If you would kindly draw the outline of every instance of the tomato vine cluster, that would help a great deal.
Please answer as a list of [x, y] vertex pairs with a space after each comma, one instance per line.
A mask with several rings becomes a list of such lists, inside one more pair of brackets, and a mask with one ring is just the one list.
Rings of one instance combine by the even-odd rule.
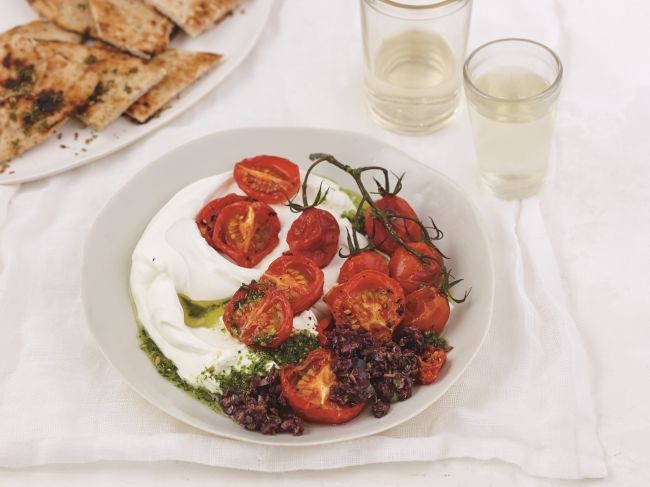
[[[245, 195], [230, 194], [210, 202], [197, 215], [196, 222], [201, 234], [213, 248], [242, 267], [254, 267], [279, 244], [280, 222], [271, 205], [286, 202], [293, 212], [300, 213], [287, 232], [288, 252], [273, 261], [259, 279], [243, 286], [235, 293], [225, 310], [223, 321], [230, 334], [248, 346], [259, 349], [273, 349], [285, 342], [292, 333], [294, 316], [308, 309], [322, 297], [330, 312], [320, 320], [317, 330], [321, 346], [312, 351], [299, 363], [282, 365], [279, 372], [272, 370], [266, 378], [255, 377], [246, 389], [225, 391], [220, 401], [224, 411], [246, 427], [271, 434], [280, 432], [303, 433], [302, 420], [331, 424], [346, 422], [357, 416], [370, 402], [375, 417], [386, 415], [393, 400], [404, 400], [411, 396], [414, 384], [428, 384], [435, 381], [450, 349], [440, 340], [434, 340], [443, 330], [450, 314], [450, 301], [463, 302], [450, 296], [450, 289], [460, 281], [452, 281], [441, 253], [434, 242], [443, 236], [433, 221], [424, 225], [407, 201], [398, 195], [402, 187], [402, 177], [398, 177], [392, 189], [389, 171], [379, 166], [352, 168], [325, 154], [315, 154], [301, 184], [299, 167], [287, 159], [261, 155], [235, 164], [234, 179]], [[311, 202], [308, 197], [308, 181], [313, 170], [321, 164], [332, 165], [350, 175], [361, 195], [347, 236], [349, 251], [346, 255], [339, 250], [340, 230], [336, 219], [327, 209], [319, 208], [327, 199], [329, 189], [322, 191], [322, 185]], [[336, 285], [325, 291], [323, 269], [330, 264], [337, 252], [344, 258]], [[374, 173], [379, 197], [374, 200], [363, 179], [365, 173]], [[294, 199], [300, 190], [300, 203]]]

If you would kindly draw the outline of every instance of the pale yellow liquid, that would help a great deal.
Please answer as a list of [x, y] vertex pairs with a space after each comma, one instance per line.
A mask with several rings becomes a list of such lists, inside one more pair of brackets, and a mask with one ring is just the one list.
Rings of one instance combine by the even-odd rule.
[[555, 116], [555, 103], [536, 100], [527, 101], [523, 99], [539, 94], [548, 89], [548, 84], [544, 78], [532, 72], [520, 69], [511, 69], [500, 71], [490, 72], [478, 78], [474, 84], [483, 92], [492, 96], [509, 100], [524, 100], [517, 103], [482, 100], [474, 97], [470, 100], [470, 115], [475, 136], [475, 142], [480, 171], [485, 182], [497, 195], [508, 198], [517, 198], [532, 195], [539, 189], [546, 176]]
[[369, 104], [373, 114], [380, 124], [399, 132], [410, 133], [424, 133], [432, 130], [455, 111], [458, 101], [460, 74], [451, 48], [443, 37], [435, 33], [418, 30], [408, 30], [383, 41], [374, 59], [366, 59], [366, 84]]

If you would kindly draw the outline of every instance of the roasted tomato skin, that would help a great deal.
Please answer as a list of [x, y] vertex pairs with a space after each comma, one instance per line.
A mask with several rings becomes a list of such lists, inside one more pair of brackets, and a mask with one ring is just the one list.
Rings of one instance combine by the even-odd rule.
[[341, 267], [339, 274], [338, 281], [339, 283], [343, 283], [349, 280], [350, 278], [359, 273], [366, 270], [373, 270], [389, 275], [388, 260], [377, 252], [371, 251], [363, 251], [347, 258]]
[[252, 199], [246, 196], [239, 195], [234, 193], [231, 193], [223, 197], [218, 198], [209, 202], [200, 210], [195, 219], [198, 228], [201, 234], [208, 243], [212, 246], [212, 235], [217, 217], [221, 210], [230, 204], [242, 201], [252, 201]]
[[337, 221], [330, 212], [317, 208], [309, 208], [303, 212], [292, 224], [287, 235], [287, 241], [290, 251], [294, 255], [298, 255], [309, 258], [315, 262], [321, 268], [326, 267], [331, 261], [338, 250], [340, 231]]
[[418, 356], [419, 368], [418, 381], [420, 384], [427, 385], [433, 383], [437, 378], [441, 369], [444, 365], [446, 361], [446, 352], [441, 348], [437, 348], [427, 344], [427, 348], [422, 356]]
[[360, 326], [368, 330], [376, 341], [383, 342], [389, 341], [394, 330], [403, 320], [405, 301], [404, 291], [396, 281], [383, 273], [372, 270], [367, 270], [356, 275], [346, 282], [333, 287], [324, 297], [324, 301], [328, 306], [337, 324], [348, 324], [354, 327]]
[[[375, 217], [373, 208], [369, 207], [366, 211], [364, 222], [364, 228], [368, 236], [374, 245], [381, 251], [390, 255], [401, 245], [395, 242], [381, 221]], [[418, 219], [416, 213], [406, 200], [398, 196], [392, 195], [386, 195], [375, 201], [377, 207], [392, 216], [402, 216], [414, 219]], [[421, 234], [420, 227], [414, 221], [397, 218], [392, 218], [391, 222], [397, 234], [406, 242], [413, 242], [421, 240]]]
[[450, 306], [447, 296], [441, 292], [438, 288], [428, 286], [422, 287], [407, 295], [406, 300], [406, 310], [403, 323], [406, 325], [412, 325], [424, 332], [429, 331], [433, 331], [437, 334], [442, 333], [450, 315]]
[[327, 338], [325, 334], [326, 330], [330, 329], [330, 327], [334, 326], [334, 318], [330, 313], [321, 318], [318, 322], [316, 329], [318, 342], [324, 346], [327, 342]]
[[278, 235], [280, 231], [280, 222], [275, 210], [265, 203], [257, 201], [241, 201], [230, 204], [222, 209], [216, 219], [212, 236], [212, 243], [214, 248], [230, 257], [236, 264], [248, 268], [253, 267], [274, 249], [279, 243]]
[[235, 164], [233, 173], [236, 183], [247, 195], [259, 201], [271, 204], [284, 203], [295, 195], [300, 187], [300, 175], [299, 168], [295, 163], [280, 157], [265, 155], [245, 159]]
[[358, 416], [365, 406], [365, 402], [351, 407], [343, 407], [333, 402], [329, 398], [330, 387], [336, 383], [336, 377], [331, 367], [332, 353], [322, 348], [317, 348], [308, 354], [302, 363], [294, 365], [283, 365], [280, 370], [280, 377], [283, 394], [291, 408], [299, 415], [308, 421], [325, 424], [339, 424], [347, 422]]
[[252, 283], [246, 286], [242, 286], [233, 296], [224, 310], [223, 321], [229, 333], [247, 346], [269, 349], [276, 348], [287, 340], [293, 330], [293, 314], [288, 300], [284, 294], [260, 283]]
[[305, 257], [291, 255], [289, 256], [282, 256], [272, 262], [267, 270], [260, 279], [260, 283], [267, 283], [285, 294], [289, 301], [295, 315], [306, 310], [316, 302], [323, 294], [324, 276], [323, 272], [312, 260]]
[[408, 244], [410, 248], [430, 257], [423, 261], [409, 252], [406, 248], [399, 246], [390, 258], [389, 266], [389, 275], [401, 284], [407, 294], [412, 292], [422, 285], [433, 286], [439, 286], [441, 282], [444, 270], [443, 258], [441, 254], [435, 249], [423, 242], [415, 242]]

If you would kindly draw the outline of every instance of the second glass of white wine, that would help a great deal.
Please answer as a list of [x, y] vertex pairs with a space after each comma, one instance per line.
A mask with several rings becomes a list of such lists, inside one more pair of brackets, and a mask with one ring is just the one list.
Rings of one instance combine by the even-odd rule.
[[465, 86], [476, 151], [481, 177], [486, 184], [496, 195], [507, 199], [522, 198], [535, 194], [544, 182], [546, 176], [562, 73], [562, 66], [558, 57], [548, 48], [535, 42], [522, 39], [504, 39], [486, 44], [472, 53], [465, 64]]

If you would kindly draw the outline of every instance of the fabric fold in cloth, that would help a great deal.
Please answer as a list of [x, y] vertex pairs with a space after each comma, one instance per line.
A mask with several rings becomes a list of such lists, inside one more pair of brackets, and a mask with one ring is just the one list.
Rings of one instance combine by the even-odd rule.
[[[406, 423], [380, 435], [333, 445], [300, 448], [256, 446], [204, 434], [167, 416], [134, 394], [106, 361], [87, 331], [80, 298], [80, 258], [83, 239], [98, 210], [131, 173], [146, 164], [133, 148], [120, 154], [120, 163], [97, 163], [37, 184], [37, 191], [22, 191], [15, 195], [2, 233], [3, 258], [12, 253], [0, 275], [0, 305], [5, 336], [0, 345], [0, 466], [15, 467], [50, 463], [76, 463], [103, 460], [182, 460], [226, 467], [264, 471], [334, 468], [380, 462], [425, 461], [447, 458], [499, 459], [518, 465], [532, 475], [562, 478], [600, 477], [606, 474], [602, 451], [595, 432], [595, 420], [586, 359], [576, 327], [565, 307], [557, 266], [535, 197], [522, 203], [500, 201], [479, 194], [482, 215], [492, 232], [497, 284], [493, 325], [481, 350], [463, 377], [430, 409]], [[163, 132], [139, 148], [153, 157], [164, 152], [173, 138]], [[38, 239], [33, 238], [33, 223], [40, 220], [50, 222], [39, 229]], [[33, 271], [25, 272], [27, 261]]]

